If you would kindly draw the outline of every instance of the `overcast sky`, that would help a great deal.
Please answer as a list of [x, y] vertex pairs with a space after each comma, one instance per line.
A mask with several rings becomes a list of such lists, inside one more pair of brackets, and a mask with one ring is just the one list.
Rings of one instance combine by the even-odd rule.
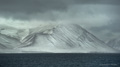
[[56, 23], [76, 23], [80, 24], [83, 28], [87, 29], [88, 31], [92, 33], [100, 39], [106, 41], [113, 38], [120, 37], [120, 0], [0, 0], [0, 23], [9, 23], [13, 22], [17, 23], [18, 21], [21, 22], [32, 22], [36, 21], [40, 23], [47, 23], [51, 22]]

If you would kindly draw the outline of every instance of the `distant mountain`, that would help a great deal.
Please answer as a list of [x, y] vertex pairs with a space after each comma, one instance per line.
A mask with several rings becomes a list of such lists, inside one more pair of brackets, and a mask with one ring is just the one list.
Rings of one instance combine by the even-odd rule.
[[[8, 34], [4, 33], [0, 34], [0, 42], [1, 46], [0, 46], [3, 53], [8, 51], [9, 52], [15, 52], [15, 54], [18, 50], [18, 53], [24, 52], [27, 53], [33, 52], [42, 53], [60, 53], [114, 53], [118, 51], [108, 46], [102, 41], [100, 40], [96, 37], [80, 26], [76, 24], [59, 24], [54, 27], [48, 26], [42, 27], [37, 27], [32, 29], [24, 30], [21, 31], [21, 32], [17, 29], [13, 29], [17, 31], [16, 34], [17, 32], [16, 38], [15, 35], [12, 35], [12, 36]], [[6, 49], [3, 49], [3, 47], [5, 48], [6, 46]], [[13, 33], [15, 34], [15, 32], [11, 32]], [[1, 31], [2, 33], [2, 30]], [[6, 40], [8, 41], [5, 41]], [[10, 50], [12, 51], [9, 51]]]
[[117, 39], [112, 39], [106, 44], [109, 46], [115, 49], [120, 50], [120, 38], [115, 38]]

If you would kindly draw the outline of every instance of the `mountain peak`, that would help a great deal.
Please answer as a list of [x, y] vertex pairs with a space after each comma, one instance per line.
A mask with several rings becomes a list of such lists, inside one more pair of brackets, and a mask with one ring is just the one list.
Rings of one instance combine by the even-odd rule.
[[[8, 36], [8, 40], [6, 37], [6, 41], [7, 39], [10, 43], [10, 40], [12, 40], [12, 45], [16, 45], [14, 43], [15, 41], [17, 46], [18, 45], [20, 46], [22, 45], [26, 45], [26, 47], [19, 47], [15, 46], [13, 47], [17, 47], [13, 49], [16, 50], [17, 50], [21, 52], [44, 52], [61, 53], [89, 53], [93, 52], [102, 53], [113, 53], [117, 51], [108, 46], [103, 42], [96, 37], [92, 34], [90, 33], [79, 25], [77, 24], [60, 24], [56, 25], [50, 25], [43, 27], [38, 27], [31, 29], [30, 28], [28, 34], [26, 35], [28, 36], [26, 36], [21, 40], [19, 41], [21, 42], [16, 41], [13, 39], [9, 37]], [[4, 38], [0, 38], [3, 42], [1, 42], [0, 43], [2, 43], [2, 45], [6, 45], [7, 44], [7, 46], [10, 44], [4, 43], [5, 42], [7, 42], [2, 39]], [[28, 32], [24, 33], [22, 34], [25, 34]], [[1, 35], [0, 33], [1, 37], [3, 34]], [[4, 35], [5, 37], [7, 36], [5, 35]]]

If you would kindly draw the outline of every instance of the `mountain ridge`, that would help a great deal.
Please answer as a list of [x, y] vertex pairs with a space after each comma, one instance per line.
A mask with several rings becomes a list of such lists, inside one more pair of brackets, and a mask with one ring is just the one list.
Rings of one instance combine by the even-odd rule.
[[[29, 30], [29, 34], [21, 41], [23, 41], [22, 44], [20, 40], [20, 42], [15, 41], [16, 45], [17, 43], [19, 47], [17, 47], [17, 46], [12, 49], [14, 50], [18, 50], [18, 54], [20, 51], [21, 53], [24, 52], [30, 52], [28, 51], [35, 52], [41, 52], [39, 53], [43, 52], [58, 53], [93, 53], [91, 52], [98, 53], [116, 53], [117, 51], [112, 48], [108, 46], [103, 42], [96, 37], [92, 34], [90, 33], [79, 25], [77, 24], [58, 24], [57, 26], [48, 28], [42, 28], [46, 30], [41, 30], [41, 27], [37, 27], [33, 29], [31, 29]], [[12, 40], [13, 42], [12, 44], [14, 47], [15, 43], [14, 45], [14, 40]], [[4, 40], [1, 38], [0, 38], [2, 42], [2, 39], [4, 44]], [[9, 37], [8, 41], [10, 39]], [[9, 42], [11, 42], [10, 40]], [[38, 30], [40, 31], [37, 31]], [[24, 46], [21, 46], [22, 45]], [[4, 51], [3, 52], [4, 54]]]

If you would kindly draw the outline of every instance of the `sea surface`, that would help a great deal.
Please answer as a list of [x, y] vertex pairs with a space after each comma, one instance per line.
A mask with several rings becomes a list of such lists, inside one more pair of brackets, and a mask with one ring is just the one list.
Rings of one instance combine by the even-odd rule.
[[106, 53], [100, 54], [90, 53], [86, 54], [82, 53], [40, 53], [42, 54], [37, 53], [29, 54], [31, 53], [27, 54], [0, 54], [0, 67], [120, 67], [120, 54], [104, 54]]

